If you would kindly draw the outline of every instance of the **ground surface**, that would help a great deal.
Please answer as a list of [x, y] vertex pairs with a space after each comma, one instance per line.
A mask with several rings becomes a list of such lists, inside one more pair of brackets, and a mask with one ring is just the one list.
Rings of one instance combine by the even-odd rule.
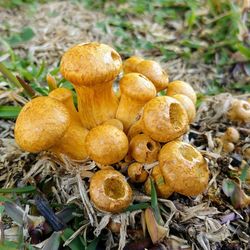
[[[168, 200], [161, 200], [162, 214], [169, 236], [164, 245], [170, 249], [190, 248], [203, 249], [249, 249], [249, 208], [235, 210], [230, 200], [222, 191], [222, 180], [241, 175], [246, 163], [242, 162], [243, 151], [249, 146], [249, 126], [230, 122], [226, 115], [233, 97], [227, 93], [206, 100], [204, 96], [228, 91], [244, 99], [249, 98], [249, 77], [250, 73], [248, 48], [249, 44], [247, 1], [238, 5], [230, 1], [157, 1], [136, 3], [132, 1], [116, 4], [111, 1], [107, 3], [98, 0], [95, 5], [90, 1], [78, 2], [64, 1], [55, 1], [44, 3], [31, 2], [25, 6], [21, 1], [6, 7], [7, 0], [0, 9], [0, 58], [11, 71], [19, 75], [33, 86], [40, 93], [45, 94], [49, 91], [46, 85], [46, 75], [49, 71], [62, 86], [69, 86], [61, 77], [58, 70], [61, 54], [71, 46], [79, 42], [98, 41], [109, 44], [117, 49], [124, 59], [134, 54], [159, 61], [168, 72], [171, 80], [182, 79], [190, 83], [200, 93], [198, 101], [207, 100], [199, 108], [197, 120], [184, 140], [198, 147], [209, 162], [211, 177], [208, 190], [202, 195], [192, 198], [175, 195]], [[59, 211], [67, 204], [73, 205], [77, 216], [70, 225], [69, 231], [62, 235], [53, 234], [50, 244], [60, 237], [65, 241], [72, 233], [76, 232], [76, 240], [67, 243], [71, 249], [80, 249], [81, 244], [89, 244], [109, 222], [111, 216], [96, 212], [84, 197], [88, 184], [88, 178], [97, 168], [92, 161], [78, 165], [79, 171], [66, 158], [63, 163], [46, 153], [35, 155], [21, 152], [15, 144], [13, 138], [14, 119], [0, 119], [0, 183], [3, 188], [23, 187], [29, 185], [35, 186], [42, 191], [55, 211]], [[113, 216], [112, 220], [122, 224], [120, 236], [105, 231], [97, 239], [100, 246], [115, 247], [123, 247], [127, 240], [140, 240], [142, 233], [139, 224], [142, 209]], [[15, 227], [4, 217], [4, 229], [10, 228], [5, 234], [7, 240], [14, 240], [23, 245], [28, 236], [27, 231], [27, 213], [37, 215], [33, 192], [26, 194], [21, 188], [20, 195], [4, 195], [28, 210], [17, 217], [17, 208], [11, 207], [12, 217], [24, 221], [22, 227]], [[0, 75], [0, 105], [16, 106], [25, 104], [27, 98], [20, 94], [20, 89], [10, 87], [5, 78]], [[230, 125], [236, 126], [242, 136], [233, 154], [224, 154], [216, 139]], [[136, 193], [135, 201], [148, 202], [149, 198], [140, 193]], [[249, 192], [249, 184], [244, 179], [242, 187]], [[97, 228], [94, 234], [90, 222]], [[49, 238], [43, 234], [39, 239]], [[86, 185], [82, 185], [81, 176]], [[47, 249], [52, 249], [51, 245], [47, 245]]]

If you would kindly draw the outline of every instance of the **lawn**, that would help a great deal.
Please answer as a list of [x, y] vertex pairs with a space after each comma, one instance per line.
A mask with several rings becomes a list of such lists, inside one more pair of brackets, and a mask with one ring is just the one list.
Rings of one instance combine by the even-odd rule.
[[[0, 249], [89, 249], [160, 249], [248, 249], [250, 245], [249, 217], [250, 173], [249, 167], [250, 129], [249, 117], [246, 122], [231, 121], [227, 115], [234, 100], [241, 99], [250, 102], [250, 3], [246, 0], [239, 1], [221, 0], [140, 0], [95, 1], [87, 0], [52, 1], [44, 0], [0, 0], [0, 206]], [[183, 140], [197, 147], [208, 163], [210, 174], [209, 186], [204, 193], [194, 197], [175, 193], [168, 199], [158, 198], [152, 181], [151, 186], [151, 197], [143, 194], [143, 185], [135, 185], [134, 201], [125, 212], [114, 215], [96, 210], [88, 200], [89, 179], [98, 168], [94, 161], [90, 160], [83, 163], [73, 162], [66, 158], [62, 161], [49, 152], [34, 154], [21, 151], [14, 141], [14, 129], [15, 121], [23, 105], [36, 96], [46, 96], [56, 87], [64, 87], [71, 90], [76, 104], [77, 100], [73, 85], [59, 73], [60, 60], [64, 52], [75, 44], [96, 41], [110, 45], [120, 54], [123, 60], [135, 55], [157, 61], [169, 75], [169, 81], [181, 80], [190, 84], [197, 93], [196, 118]], [[154, 246], [143, 225], [143, 216], [150, 206], [157, 218], [161, 217], [168, 236]], [[236, 128], [240, 137], [229, 152], [223, 148], [220, 139], [229, 126]], [[125, 161], [112, 166], [125, 174], [127, 166]], [[153, 165], [145, 164], [147, 171], [151, 173]], [[111, 226], [111, 222], [120, 229], [118, 234]]]

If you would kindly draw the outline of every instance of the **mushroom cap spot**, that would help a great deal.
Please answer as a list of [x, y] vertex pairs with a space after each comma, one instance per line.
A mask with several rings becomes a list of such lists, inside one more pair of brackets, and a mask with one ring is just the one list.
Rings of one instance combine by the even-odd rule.
[[15, 139], [17, 143], [23, 150], [31, 152], [37, 152], [48, 149], [58, 142], [63, 137], [69, 126], [70, 122], [70, 115], [68, 112], [66, 107], [60, 102], [54, 99], [47, 97], [37, 97], [26, 104], [21, 111], [17, 119], [15, 127]]
[[64, 78], [73, 83], [74, 85], [91, 87], [93, 85], [101, 84], [112, 81], [118, 75], [122, 68], [122, 61], [120, 56], [114, 49], [107, 45], [95, 42], [91, 42], [93, 43], [79, 44], [73, 47], [66, 51], [62, 58], [60, 66], [60, 71]]
[[182, 94], [190, 98], [195, 105], [197, 99], [196, 94], [194, 90], [190, 84], [183, 81], [175, 80], [177, 81], [170, 82], [168, 85], [167, 92], [167, 96], [172, 96], [178, 94]]
[[164, 71], [160, 65], [160, 64], [155, 61], [149, 60], [143, 60], [143, 61], [137, 64], [136, 67], [136, 72], [140, 73], [146, 76], [155, 86], [158, 92], [159, 91], [167, 88], [169, 80], [168, 74]]
[[147, 103], [144, 107], [142, 118], [143, 122], [143, 129], [144, 133], [148, 135], [156, 141], [163, 142], [167, 142], [175, 139], [181, 136], [187, 131], [188, 127], [188, 118], [187, 113], [180, 103], [180, 102], [175, 99], [171, 97], [165, 96], [160, 96], [154, 98]]
[[173, 95], [172, 97], [179, 101], [185, 109], [187, 113], [189, 119], [189, 123], [193, 122], [195, 118], [196, 114], [196, 109], [195, 105], [189, 97], [185, 95], [181, 94], [175, 94], [177, 95]]
[[100, 125], [92, 129], [91, 129], [86, 137], [86, 147], [90, 158], [98, 163], [107, 165], [116, 163], [122, 160], [126, 155], [128, 151], [128, 139], [125, 133], [116, 127], [109, 125]]
[[151, 163], [157, 160], [158, 158], [158, 154], [160, 150], [160, 144], [151, 139], [148, 135], [142, 134], [138, 134], [131, 139], [129, 148], [129, 152], [134, 159], [138, 162], [145, 163]]
[[189, 144], [183, 142], [177, 141], [171, 141], [163, 146], [160, 152], [159, 157], [159, 162], [160, 168], [164, 178], [165, 182], [169, 184], [174, 191], [184, 195], [189, 196], [197, 195], [201, 193], [207, 188], [209, 177], [209, 172], [207, 164], [205, 160], [199, 151]]
[[120, 90], [122, 95], [125, 95], [129, 97], [133, 100], [137, 100], [139, 102], [146, 102], [156, 96], [156, 90], [154, 84], [143, 75], [142, 75], [138, 73], [128, 73], [123, 76], [120, 81]]
[[90, 184], [90, 197], [96, 208], [103, 211], [114, 213], [118, 213], [122, 211], [128, 207], [132, 201], [132, 190], [125, 178], [121, 173], [115, 170], [109, 169], [104, 169], [96, 172], [91, 179]]

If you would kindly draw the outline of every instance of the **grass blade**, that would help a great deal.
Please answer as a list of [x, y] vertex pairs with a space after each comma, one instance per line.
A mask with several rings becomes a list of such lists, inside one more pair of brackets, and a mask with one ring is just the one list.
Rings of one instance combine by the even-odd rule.
[[[84, 249], [85, 247], [82, 243], [80, 239], [80, 237], [76, 237], [73, 241], [72, 240], [68, 246], [71, 250], [73, 250]], [[61, 238], [62, 238], [64, 242], [68, 240], [74, 233], [74, 231], [70, 228], [66, 228], [63, 232], [61, 236]]]
[[0, 193], [31, 193], [36, 191], [36, 187], [32, 186], [24, 186], [26, 187], [16, 188], [12, 188], [0, 189]]
[[155, 187], [154, 182], [151, 177], [150, 179], [151, 187], [151, 206], [154, 212], [156, 219], [159, 224], [159, 225], [163, 225], [164, 223], [160, 213], [160, 208], [159, 210], [158, 202], [157, 193]]
[[126, 210], [126, 211], [130, 212], [138, 210], [142, 210], [148, 208], [150, 205], [147, 203], [137, 203], [139, 204], [134, 204], [129, 206]]
[[0, 106], [0, 118], [4, 119], [8, 119], [17, 118], [17, 117], [21, 110], [21, 107], [17, 106]]

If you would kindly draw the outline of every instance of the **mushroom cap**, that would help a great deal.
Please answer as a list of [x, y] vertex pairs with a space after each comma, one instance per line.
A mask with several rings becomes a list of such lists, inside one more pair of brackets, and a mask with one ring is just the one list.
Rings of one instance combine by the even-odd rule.
[[15, 139], [18, 145], [24, 150], [31, 152], [37, 152], [48, 149], [58, 142], [63, 137], [67, 130], [70, 124], [70, 115], [65, 106], [60, 102], [52, 98], [46, 97], [37, 97], [26, 104], [21, 111], [17, 119], [15, 127]]
[[233, 121], [237, 121], [241, 122], [248, 123], [250, 122], [250, 104], [249, 102], [244, 100], [240, 100], [236, 99], [237, 100], [234, 100], [231, 107], [228, 116], [229, 114], [229, 119], [231, 119]]
[[151, 139], [148, 135], [142, 134], [138, 134], [131, 139], [129, 148], [129, 152], [134, 159], [138, 162], [145, 163], [151, 163], [157, 160], [158, 158], [158, 154], [160, 150], [160, 144]]
[[73, 47], [66, 51], [62, 58], [60, 66], [60, 71], [64, 78], [71, 82], [75, 85], [81, 86], [85, 86], [89, 87], [93, 85], [101, 84], [112, 81], [118, 75], [122, 68], [122, 61], [120, 56], [114, 49], [107, 45], [95, 42], [85, 43], [79, 44]]
[[197, 100], [196, 94], [194, 90], [191, 86], [191, 85], [183, 81], [177, 80], [176, 81], [170, 82], [168, 85], [167, 92], [167, 96], [172, 96], [177, 94], [181, 94], [185, 95], [191, 99], [194, 104], [196, 104], [196, 100]]
[[[157, 165], [152, 169], [151, 176], [155, 183], [156, 190], [159, 197], [166, 198], [167, 198], [174, 192], [172, 188], [167, 184], [166, 184], [163, 176], [159, 165]], [[151, 184], [150, 179], [149, 177], [145, 183], [145, 190], [146, 194], [150, 195], [151, 193]]]
[[169, 80], [168, 75], [162, 68], [159, 63], [155, 62], [157, 61], [148, 60], [144, 60], [142, 61], [136, 65], [136, 72], [140, 73], [146, 76], [155, 86], [158, 92], [159, 91], [167, 88]]
[[194, 104], [191, 99], [187, 96], [182, 94], [175, 94], [177, 95], [173, 95], [172, 97], [179, 101], [182, 104], [186, 111], [189, 119], [189, 123], [192, 123], [194, 121], [196, 114], [196, 108]]
[[143, 61], [143, 58], [137, 56], [133, 56], [127, 59], [123, 62], [123, 70], [125, 74], [132, 72], [136, 72], [136, 65], [142, 61]]
[[199, 151], [189, 144], [183, 142], [177, 141], [171, 141], [163, 146], [160, 152], [159, 157], [159, 165], [165, 181], [174, 191], [187, 196], [192, 196], [197, 195], [201, 193], [207, 188], [209, 177], [209, 172], [207, 164], [205, 160]]
[[239, 141], [240, 137], [239, 131], [236, 128], [232, 127], [228, 127], [225, 133], [225, 139], [229, 141], [230, 142], [237, 143]]
[[122, 211], [128, 207], [132, 201], [132, 190], [127, 182], [125, 177], [119, 172], [115, 170], [109, 169], [104, 169], [96, 172], [91, 179], [90, 184], [90, 197], [96, 208], [103, 211], [114, 213], [118, 213]]
[[142, 117], [143, 126], [143, 130], [145, 134], [149, 135], [150, 137], [156, 141], [163, 142], [167, 142], [175, 139], [181, 136], [187, 131], [188, 127], [188, 118], [187, 113], [183, 107], [180, 102], [173, 98], [168, 96], [160, 96], [154, 98], [145, 104]]
[[130, 164], [128, 168], [128, 176], [130, 177], [130, 181], [136, 183], [141, 183], [145, 182], [148, 176], [148, 175], [147, 171], [146, 171], [141, 163], [135, 162], [131, 164]]
[[113, 118], [111, 119], [110, 119], [104, 122], [102, 125], [110, 125], [114, 126], [123, 131], [124, 127], [122, 122], [118, 119], [114, 118]]
[[125, 95], [129, 97], [133, 100], [135, 100], [139, 102], [146, 102], [156, 96], [156, 90], [154, 84], [143, 75], [138, 73], [128, 73], [123, 76], [120, 81], [120, 90], [122, 95]]
[[117, 128], [111, 125], [100, 125], [92, 129], [91, 129], [86, 137], [86, 146], [88, 154], [90, 158], [98, 163], [107, 165], [116, 163], [122, 160], [126, 155], [128, 151], [128, 141], [127, 137], [124, 132]]

